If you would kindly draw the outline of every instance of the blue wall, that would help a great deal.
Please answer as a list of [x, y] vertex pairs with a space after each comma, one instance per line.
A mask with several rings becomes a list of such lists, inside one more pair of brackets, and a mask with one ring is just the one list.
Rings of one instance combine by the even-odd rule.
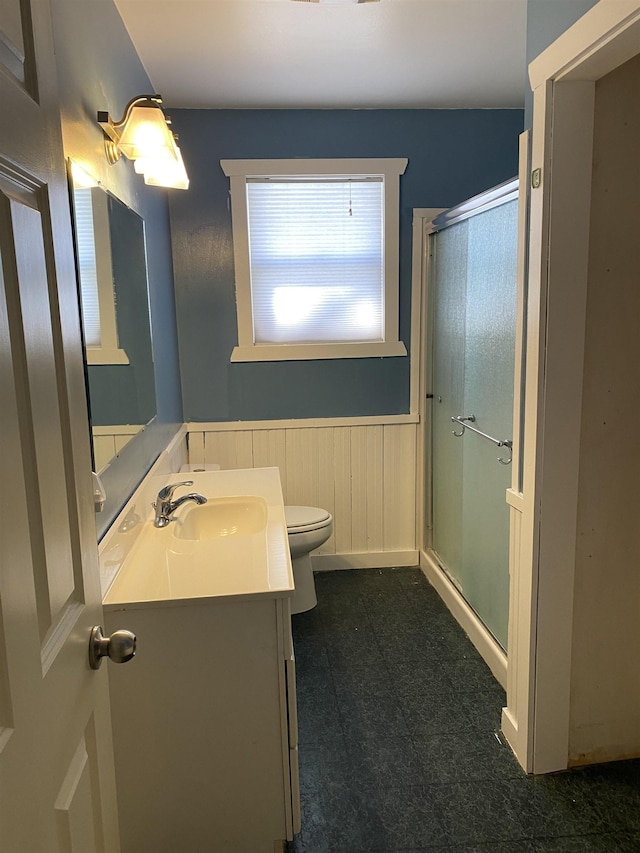
[[220, 421], [395, 414], [409, 411], [409, 357], [230, 364], [230, 354], [237, 341], [233, 256], [228, 182], [219, 165], [220, 159], [376, 157], [408, 157], [409, 163], [401, 182], [400, 265], [400, 336], [409, 349], [410, 327], [412, 208], [417, 207], [450, 207], [517, 174], [518, 136], [524, 123], [521, 110], [172, 110], [173, 129], [180, 134], [180, 145], [191, 180], [190, 190], [171, 195], [170, 204], [184, 416], [188, 421]]
[[113, 2], [78, 2], [74, 0], [53, 0], [51, 5], [61, 106], [61, 115], [65, 155], [72, 158], [101, 181], [102, 186], [140, 215], [145, 223], [150, 307], [154, 356], [157, 416], [147, 428], [128, 443], [107, 470], [103, 479], [107, 492], [107, 503], [103, 512], [96, 516], [98, 536], [103, 534], [182, 423], [182, 412], [169, 223], [168, 191], [147, 186], [125, 158], [112, 167], [104, 156], [103, 134], [96, 122], [96, 109], [107, 109], [118, 118], [132, 95], [154, 90]]

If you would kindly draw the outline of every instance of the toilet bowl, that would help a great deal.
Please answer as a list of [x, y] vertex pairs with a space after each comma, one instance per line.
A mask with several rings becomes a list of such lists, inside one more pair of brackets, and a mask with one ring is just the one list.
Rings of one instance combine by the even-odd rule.
[[317, 604], [310, 552], [318, 548], [329, 539], [333, 531], [333, 519], [330, 513], [322, 508], [303, 506], [285, 506], [285, 514], [295, 587], [295, 591], [291, 601], [291, 613], [307, 612]]

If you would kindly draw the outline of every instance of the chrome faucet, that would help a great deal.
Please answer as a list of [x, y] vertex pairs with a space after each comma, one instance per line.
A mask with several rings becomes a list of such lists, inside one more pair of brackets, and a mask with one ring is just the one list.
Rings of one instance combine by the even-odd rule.
[[176, 488], [183, 486], [189, 486], [193, 485], [193, 481], [184, 481], [177, 483], [171, 484], [161, 489], [153, 506], [156, 512], [154, 523], [156, 527], [161, 528], [166, 527], [172, 520], [173, 513], [184, 503], [192, 500], [200, 506], [207, 502], [207, 498], [198, 493], [190, 493], [181, 497], [174, 501], [172, 499], [173, 493]]

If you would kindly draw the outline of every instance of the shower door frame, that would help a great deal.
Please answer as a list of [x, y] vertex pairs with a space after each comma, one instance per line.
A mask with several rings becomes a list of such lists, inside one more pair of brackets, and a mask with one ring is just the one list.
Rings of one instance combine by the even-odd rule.
[[[414, 213], [414, 291], [422, 294], [420, 309], [417, 313], [420, 318], [420, 354], [419, 395], [420, 429], [418, 444], [417, 512], [418, 524], [416, 536], [422, 570], [443, 599], [454, 616], [464, 629], [500, 684], [506, 689], [508, 672], [507, 655], [437, 561], [432, 550], [431, 457], [431, 398], [427, 397], [432, 383], [432, 318], [429, 311], [432, 268], [430, 256], [431, 235], [440, 229], [433, 224], [436, 217], [445, 211], [416, 209]], [[528, 133], [523, 133], [520, 138], [519, 177], [499, 188], [493, 188], [469, 201], [474, 203], [472, 215], [507, 202], [506, 195], [520, 185], [520, 201], [518, 213], [518, 244], [513, 429], [514, 439], [511, 488], [507, 489], [506, 501], [510, 506], [510, 542], [513, 536], [513, 515], [512, 502], [520, 500], [520, 443], [518, 439], [520, 428], [520, 399], [524, 306], [524, 252], [526, 229], [526, 192], [526, 178]], [[510, 575], [512, 567], [512, 549], [510, 545], [509, 564]], [[467, 218], [465, 214], [447, 224]]]

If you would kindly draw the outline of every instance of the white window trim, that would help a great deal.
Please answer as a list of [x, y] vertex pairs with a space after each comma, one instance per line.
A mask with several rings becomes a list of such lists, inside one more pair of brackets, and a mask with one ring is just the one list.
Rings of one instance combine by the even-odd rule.
[[108, 197], [101, 187], [93, 189], [91, 193], [94, 230], [101, 340], [101, 346], [86, 346], [87, 365], [130, 364], [127, 353], [119, 346], [114, 287], [108, 206]]
[[127, 365], [130, 363], [126, 351], [120, 348], [96, 347], [86, 347], [86, 360], [88, 365], [111, 365], [120, 364]]
[[[220, 160], [221, 166], [230, 183], [238, 324], [238, 344], [232, 352], [231, 361], [236, 362], [406, 356], [406, 347], [399, 337], [399, 179], [404, 172], [408, 162], [407, 158], [359, 159]], [[353, 176], [359, 174], [384, 176], [385, 186], [384, 242], [385, 246], [385, 337], [384, 342], [301, 344], [256, 344], [253, 339], [246, 184], [247, 178], [274, 176], [312, 176], [335, 175]]]

